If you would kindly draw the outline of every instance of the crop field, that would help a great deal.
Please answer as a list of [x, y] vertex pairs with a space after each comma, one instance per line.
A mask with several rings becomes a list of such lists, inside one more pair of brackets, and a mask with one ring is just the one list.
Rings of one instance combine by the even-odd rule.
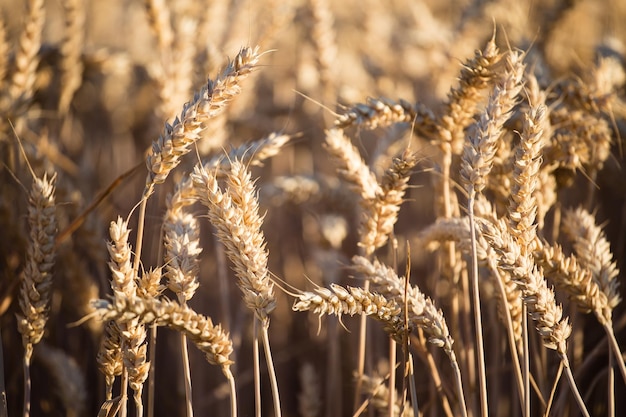
[[188, 416], [367, 417], [626, 416], [626, 313], [622, 302], [626, 245], [626, 2], [617, 0], [541, 1], [403, 0], [0, 0], [0, 416], [135, 417]]

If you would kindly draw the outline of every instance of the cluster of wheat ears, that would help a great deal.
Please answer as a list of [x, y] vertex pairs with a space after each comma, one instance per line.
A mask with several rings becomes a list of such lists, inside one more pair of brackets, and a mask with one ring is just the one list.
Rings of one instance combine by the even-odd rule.
[[[325, 0], [260, 3], [144, 0], [133, 16], [143, 20], [153, 46], [150, 62], [88, 46], [89, 24], [99, 22], [82, 0], [61, 0], [62, 35], [58, 42], [45, 42], [48, 1], [28, 0], [18, 23], [0, 19], [0, 188], [0, 336], [0, 414], [71, 416], [183, 415], [418, 416], [480, 416], [619, 415], [625, 412], [626, 366], [618, 339], [625, 334], [626, 316], [620, 313], [620, 258], [623, 254], [625, 181], [620, 131], [624, 129], [626, 72], [619, 47], [557, 77], [548, 55], [560, 34], [558, 25], [577, 11], [573, 4], [552, 6], [550, 28], [520, 47], [532, 24], [516, 31], [511, 19], [498, 26], [510, 1], [468, 6], [465, 25], [443, 22], [428, 1], [386, 5], [368, 0], [359, 47], [342, 41], [342, 27], [357, 24], [346, 10]], [[252, 20], [261, 46], [239, 46], [228, 60], [221, 59], [239, 38], [229, 32], [241, 25], [250, 41]], [[452, 56], [459, 40], [476, 44], [474, 55]], [[301, 34], [294, 47], [284, 33]], [[290, 46], [303, 64], [289, 62]], [[397, 20], [399, 36], [383, 15]]]

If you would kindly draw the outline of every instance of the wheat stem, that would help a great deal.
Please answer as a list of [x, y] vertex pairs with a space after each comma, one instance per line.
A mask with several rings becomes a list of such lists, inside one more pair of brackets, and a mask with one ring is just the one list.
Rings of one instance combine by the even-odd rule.
[[579, 409], [584, 417], [591, 417], [582, 398], [579, 391], [572, 373], [567, 356], [565, 352], [560, 352], [559, 355], [565, 371], [566, 376], [572, 392], [578, 405]]
[[275, 417], [281, 417], [282, 412], [280, 403], [280, 399], [277, 380], [272, 356], [269, 341], [269, 335], [268, 331], [269, 327], [269, 323], [262, 323], [261, 332], [261, 337], [265, 354], [270, 379], [270, 383], [275, 410]]

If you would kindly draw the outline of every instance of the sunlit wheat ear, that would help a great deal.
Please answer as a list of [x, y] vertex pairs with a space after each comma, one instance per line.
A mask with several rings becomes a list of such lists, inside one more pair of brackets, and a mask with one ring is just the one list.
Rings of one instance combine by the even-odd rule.
[[112, 396], [113, 385], [116, 377], [122, 375], [123, 366], [121, 346], [121, 337], [119, 327], [115, 321], [108, 321], [103, 329], [105, 329], [97, 356], [98, 367], [105, 377], [106, 389], [106, 400], [111, 400]]
[[561, 356], [566, 354], [566, 341], [571, 333], [571, 327], [567, 318], [563, 318], [562, 307], [556, 303], [554, 291], [548, 287], [540, 269], [535, 264], [531, 254], [523, 250], [517, 242], [510, 234], [504, 221], [493, 222], [487, 221], [479, 221], [479, 226], [486, 239], [499, 255], [498, 261], [501, 268], [511, 273], [514, 280], [522, 292], [524, 302], [532, 319], [535, 321], [537, 330], [542, 338], [544, 346], [557, 351]]
[[268, 255], [263, 234], [261, 230], [262, 218], [259, 214], [259, 209], [253, 182], [245, 165], [238, 161], [232, 161], [230, 170], [227, 174], [227, 191], [221, 191], [214, 172], [207, 172], [201, 165], [197, 165], [191, 175], [198, 198], [208, 209], [208, 218], [216, 229], [218, 238], [225, 246], [227, 255], [233, 264], [235, 273], [247, 307], [253, 310], [261, 322], [266, 323], [269, 319], [269, 314], [275, 307], [275, 296], [267, 265]]
[[618, 290], [619, 284], [617, 278], [619, 271], [613, 257], [609, 243], [601, 227], [596, 224], [594, 216], [582, 208], [574, 210], [568, 210], [563, 219], [563, 229], [573, 244], [579, 264], [590, 271], [594, 279], [608, 300], [608, 305], [612, 310], [620, 303], [621, 297]]
[[188, 153], [195, 142], [201, 138], [201, 134], [205, 127], [205, 122], [221, 113], [231, 100], [241, 92], [240, 82], [254, 70], [260, 56], [258, 48], [243, 47], [236, 57], [214, 80], [210, 80], [184, 107], [180, 115], [171, 124], [166, 124], [164, 131], [157, 141], [153, 142], [151, 150], [146, 160], [146, 164], [149, 172], [146, 181], [146, 190], [150, 190], [153, 185], [163, 183], [168, 175], [180, 162], [181, 157]]
[[359, 245], [363, 247], [366, 254], [371, 254], [386, 243], [395, 226], [411, 173], [417, 162], [417, 156], [407, 150], [403, 155], [393, 160], [392, 165], [383, 176], [378, 193], [373, 200], [364, 200], [362, 204], [364, 213], [364, 219], [361, 224], [360, 239]]
[[487, 44], [483, 51], [476, 51], [474, 58], [464, 64], [459, 77], [459, 86], [449, 91], [446, 111], [439, 121], [439, 146], [446, 148], [454, 154], [461, 154], [465, 140], [465, 129], [473, 122], [477, 107], [482, 97], [484, 89], [490, 84], [496, 73], [495, 66], [501, 58], [495, 43], [495, 36]]
[[42, 339], [48, 318], [53, 280], [53, 275], [52, 271], [56, 254], [54, 243], [54, 239], [57, 229], [55, 198], [55, 186], [56, 174], [49, 179], [46, 174], [41, 178], [34, 178], [29, 195], [28, 217], [29, 231], [29, 241], [27, 249], [26, 263], [24, 268], [20, 290], [19, 302], [21, 312], [18, 316], [18, 329], [22, 336], [23, 345], [26, 349], [25, 358], [30, 362], [33, 346]]
[[29, 236], [26, 257], [26, 262], [22, 275], [19, 296], [20, 313], [17, 314], [17, 326], [22, 338], [22, 343], [25, 349], [23, 361], [24, 365], [24, 415], [28, 416], [30, 412], [30, 365], [33, 353], [33, 347], [42, 340], [49, 314], [53, 280], [52, 271], [56, 254], [54, 242], [57, 229], [55, 198], [55, 184], [56, 174], [49, 178], [46, 173], [42, 178], [33, 178], [32, 188], [29, 193], [28, 212]]
[[[292, 307], [293, 311], [311, 311], [319, 315], [335, 315], [339, 317], [346, 315], [350, 316], [364, 314], [382, 322], [393, 332], [401, 326], [402, 318], [400, 306], [393, 300], [388, 300], [383, 296], [358, 287], [342, 287], [336, 284], [331, 284], [330, 288], [317, 287], [313, 292], [303, 292], [297, 295], [297, 299]], [[395, 337], [401, 338], [400, 331]]]
[[361, 156], [358, 150], [351, 142], [341, 129], [331, 129], [326, 132], [325, 143], [326, 149], [337, 162], [339, 166], [339, 172], [342, 176], [350, 185], [355, 193], [361, 196], [363, 200], [373, 200], [380, 192], [380, 187], [375, 176], [370, 169]]
[[575, 255], [566, 256], [563, 251], [560, 245], [550, 245], [546, 242], [541, 242], [536, 244], [537, 249], [534, 253], [537, 264], [541, 266], [546, 277], [550, 279], [560, 288], [566, 291], [568, 295], [578, 306], [581, 311], [586, 312], [593, 312], [602, 323], [609, 323], [612, 315], [612, 309], [609, 304], [606, 294], [602, 291], [590, 270], [581, 266], [578, 261]]
[[[361, 256], [356, 256], [352, 258], [354, 270], [360, 273], [365, 278], [370, 280], [373, 290], [396, 302], [398, 306], [404, 306], [406, 301], [408, 311], [409, 325], [422, 327], [429, 337], [429, 342], [444, 349], [447, 354], [454, 355], [452, 348], [454, 342], [450, 334], [442, 312], [435, 307], [431, 299], [426, 297], [416, 286], [410, 286], [406, 288], [404, 277], [399, 277], [393, 269], [381, 263], [377, 260], [371, 261]], [[407, 298], [405, 302], [405, 293]]]
[[175, 293], [182, 304], [191, 299], [198, 287], [199, 257], [202, 251], [199, 240], [200, 236], [199, 224], [195, 217], [181, 208], [176, 208], [176, 197], [181, 195], [180, 191], [169, 198], [163, 229], [164, 227], [165, 265], [165, 275], [168, 281], [168, 287]]
[[491, 94], [485, 109], [476, 125], [476, 132], [469, 136], [469, 141], [464, 147], [461, 168], [461, 177], [467, 188], [478, 194], [485, 188], [487, 176], [491, 170], [499, 139], [502, 133], [504, 124], [510, 116], [513, 108], [516, 104], [523, 85], [523, 75], [524, 71], [523, 54], [511, 50], [506, 56], [506, 71], [501, 82], [496, 85]]
[[95, 303], [99, 318], [103, 320], [114, 320], [122, 325], [135, 321], [143, 325], [153, 323], [159, 326], [165, 326], [184, 333], [205, 355], [209, 363], [220, 366], [225, 373], [233, 362], [230, 358], [233, 350], [231, 341], [227, 333], [218, 325], [214, 325], [211, 319], [198, 314], [188, 307], [167, 300], [147, 299], [136, 297], [132, 298], [122, 295], [110, 301], [100, 300]]
[[547, 109], [545, 105], [540, 103], [536, 104], [532, 103], [528, 113], [524, 115], [523, 130], [515, 154], [512, 191], [508, 210], [510, 233], [517, 238], [520, 245], [531, 251], [536, 233], [536, 227], [535, 222], [537, 210], [535, 195], [538, 182], [538, 176], [542, 161], [542, 151], [544, 143], [544, 128], [547, 122]]
[[[134, 393], [135, 402], [139, 410], [143, 410], [141, 397], [144, 383], [148, 376], [149, 366], [146, 355], [146, 330], [144, 325], [139, 323], [134, 319], [123, 323], [117, 322], [120, 331], [123, 363], [128, 377], [128, 382]], [[136, 297], [138, 291], [135, 273], [132, 266], [130, 245], [128, 241], [130, 231], [127, 226], [127, 222], [119, 216], [116, 222], [111, 222], [109, 230], [112, 241], [107, 244], [111, 260], [108, 264], [112, 274], [111, 286], [113, 291], [114, 298], [123, 297]], [[125, 382], [123, 377], [122, 384], [122, 396], [124, 399]]]

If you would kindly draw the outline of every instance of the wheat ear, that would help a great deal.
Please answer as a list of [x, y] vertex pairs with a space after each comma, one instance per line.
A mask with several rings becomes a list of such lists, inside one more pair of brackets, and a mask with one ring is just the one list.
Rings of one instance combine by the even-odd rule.
[[180, 162], [181, 157], [188, 153], [193, 145], [201, 136], [205, 122], [221, 113], [232, 99], [241, 92], [240, 82], [248, 76], [256, 66], [260, 56], [257, 48], [244, 47], [215, 80], [209, 80], [203, 88], [195, 94], [194, 98], [184, 106], [180, 116], [176, 118], [172, 124], [166, 124], [164, 131], [157, 141], [153, 142], [151, 150], [146, 160], [146, 164], [149, 172], [146, 181], [146, 190], [152, 186], [164, 182], [168, 175]]
[[604, 328], [610, 341], [610, 345], [623, 378], [626, 382], [626, 367], [618, 344], [613, 331], [612, 318], [612, 310], [622, 301], [618, 291], [619, 283], [617, 279], [619, 271], [613, 257], [609, 243], [601, 227], [596, 224], [593, 214], [581, 208], [567, 211], [563, 221], [563, 230], [573, 242], [578, 261], [582, 268], [589, 270], [600, 291], [604, 296], [602, 301], [606, 300], [606, 304], [596, 307], [602, 307], [603, 316], [596, 312], [597, 316]]
[[67, 113], [74, 94], [80, 86], [82, 82], [83, 65], [81, 55], [84, 44], [85, 30], [85, 6], [83, 0], [64, 0], [63, 5], [66, 17], [65, 31], [63, 41], [61, 45], [61, 52], [62, 56], [61, 67], [62, 72], [61, 79], [61, 89], [58, 106], [59, 112], [63, 115]]
[[335, 122], [336, 127], [344, 129], [354, 126], [370, 129], [382, 128], [390, 126], [396, 123], [411, 123], [417, 131], [427, 137], [433, 137], [437, 130], [436, 119], [432, 111], [424, 105], [420, 103], [412, 104], [404, 100], [394, 101], [387, 98], [368, 98], [366, 103], [360, 103], [353, 106], [344, 112]]
[[[118, 322], [121, 337], [122, 355], [124, 367], [122, 378], [122, 411], [126, 406], [126, 383], [128, 382], [134, 393], [134, 399], [138, 415], [143, 415], [143, 403], [141, 398], [143, 390], [143, 384], [148, 376], [150, 364], [146, 361], [147, 346], [145, 342], [147, 333], [144, 325], [132, 320], [123, 323]], [[127, 226], [127, 222], [119, 217], [115, 222], [111, 222], [109, 230], [111, 240], [108, 244], [108, 249], [111, 260], [108, 264], [112, 274], [111, 285], [114, 297], [128, 297], [132, 298], [137, 296], [137, 278], [131, 264], [131, 248], [128, 242], [130, 231]]]
[[33, 91], [36, 75], [36, 70], [39, 62], [38, 53], [41, 46], [41, 39], [45, 18], [44, 0], [29, 0], [27, 3], [27, 13], [25, 25], [19, 39], [18, 49], [15, 53], [15, 70], [12, 76], [11, 83], [9, 87], [9, 95], [11, 99], [13, 109], [18, 110], [29, 101], [33, 95]]
[[472, 304], [474, 308], [474, 324], [476, 335], [476, 344], [478, 360], [478, 370], [480, 389], [480, 395], [482, 416], [486, 417], [488, 412], [484, 351], [482, 332], [482, 324], [478, 278], [478, 266], [476, 248], [476, 239], [474, 209], [476, 195], [482, 192], [486, 185], [487, 177], [491, 170], [499, 139], [505, 122], [509, 117], [522, 87], [522, 82], [524, 67], [522, 62], [523, 56], [520, 52], [510, 51], [507, 55], [506, 60], [507, 68], [501, 84], [496, 85], [488, 101], [487, 106], [476, 125], [476, 134], [469, 137], [469, 141], [464, 148], [461, 167], [461, 177], [468, 192], [468, 215], [470, 223], [471, 254], [472, 266], [471, 272]]
[[[233, 160], [226, 174], [227, 189], [224, 193], [219, 187], [216, 176], [213, 172], [208, 172], [200, 165], [196, 165], [191, 176], [200, 202], [207, 207], [209, 220], [217, 230], [217, 236], [225, 247], [227, 255], [233, 264], [235, 273], [238, 278], [238, 285], [243, 294], [244, 302], [255, 314], [255, 318], [261, 326], [261, 335], [270, 377], [276, 417], [280, 417], [281, 411], [278, 389], [269, 342], [269, 314], [274, 310], [276, 303], [273, 286], [267, 265], [268, 255], [261, 227], [263, 219], [259, 214], [259, 209], [253, 181], [246, 167], [241, 161]], [[255, 345], [257, 342], [257, 335], [255, 331]]]
[[536, 266], [530, 253], [523, 251], [521, 247], [508, 231], [508, 226], [501, 220], [496, 222], [480, 221], [480, 228], [485, 237], [498, 254], [500, 267], [510, 272], [522, 291], [523, 299], [529, 314], [536, 324], [536, 328], [543, 340], [544, 346], [557, 352], [566, 372], [569, 383], [581, 411], [585, 416], [589, 416], [588, 412], [574, 380], [567, 356], [567, 339], [571, 333], [571, 327], [567, 318], [563, 319], [562, 314], [562, 307], [556, 303], [554, 291], [548, 287], [540, 269]]
[[42, 178], [34, 178], [28, 201], [28, 221], [30, 230], [26, 258], [26, 262], [22, 275], [19, 298], [20, 312], [17, 317], [18, 329], [22, 336], [22, 342], [25, 350], [23, 362], [24, 368], [24, 417], [30, 416], [30, 394], [31, 390], [30, 369], [34, 345], [40, 342], [43, 336], [49, 312], [53, 281], [52, 270], [56, 253], [54, 242], [57, 227], [55, 197], [55, 186], [56, 174], [49, 178], [45, 173]]
[[[200, 231], [198, 222], [194, 216], [184, 210], [187, 201], [194, 198], [188, 194], [193, 193], [193, 188], [190, 189], [183, 184], [182, 188], [177, 188], [174, 194], [167, 200], [167, 209], [163, 226], [164, 234], [165, 257], [164, 262], [169, 289], [176, 293], [180, 305], [185, 305], [193, 296], [198, 288], [199, 256], [202, 250], [199, 243]], [[180, 337], [182, 360], [184, 372], [187, 410], [187, 417], [193, 417], [193, 412], [191, 389], [191, 376], [186, 336], [182, 333]]]
[[454, 371], [460, 411], [462, 416], [467, 416], [467, 410], [462, 386], [460, 368], [452, 346], [454, 342], [451, 336], [442, 311], [437, 309], [431, 299], [427, 297], [415, 286], [406, 287], [405, 280], [399, 277], [394, 270], [376, 260], [372, 262], [361, 256], [355, 256], [352, 260], [355, 270], [359, 272], [372, 283], [373, 289], [402, 306], [406, 305], [408, 310], [406, 314], [410, 325], [422, 328], [428, 336], [428, 341], [444, 350]]
[[112, 399], [112, 393], [115, 377], [122, 375], [123, 367], [121, 344], [121, 337], [118, 325], [113, 321], [108, 321], [104, 328], [104, 333], [97, 356], [98, 367], [105, 377], [106, 389], [106, 394], [105, 398], [107, 401]]

